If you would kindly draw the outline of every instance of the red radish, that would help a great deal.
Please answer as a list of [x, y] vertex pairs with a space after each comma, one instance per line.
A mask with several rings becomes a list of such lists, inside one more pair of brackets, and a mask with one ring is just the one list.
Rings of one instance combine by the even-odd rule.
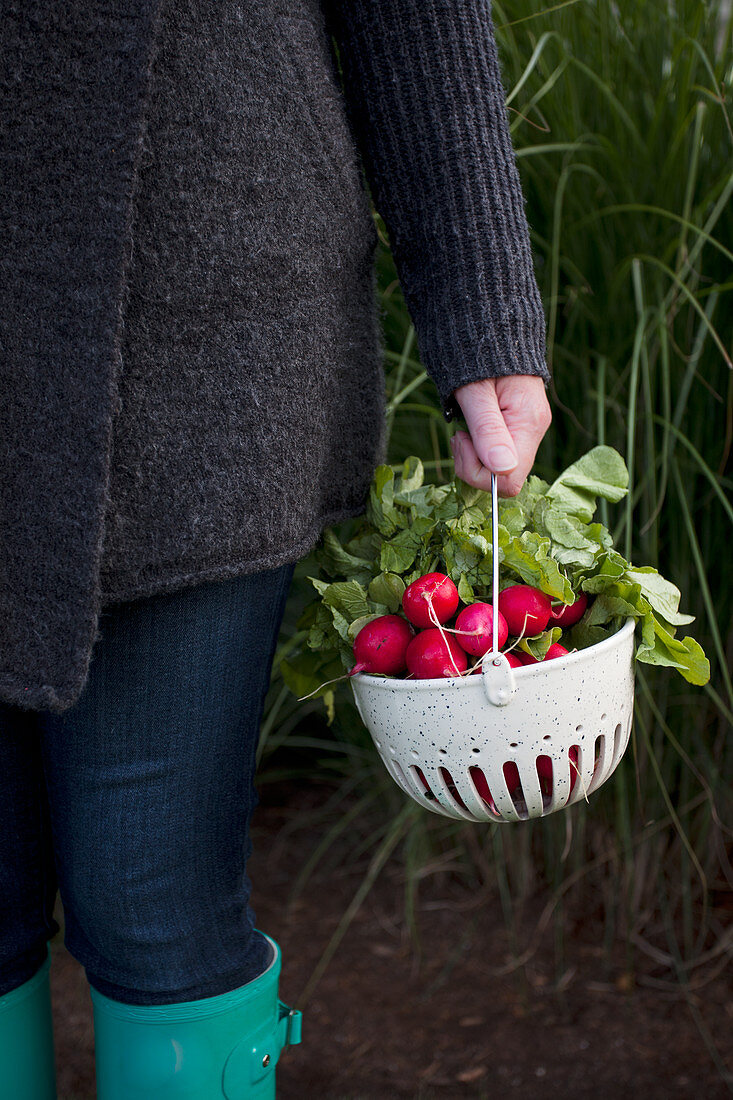
[[[403, 595], [402, 605], [406, 616], [416, 627], [425, 628], [433, 626], [436, 618], [441, 624], [447, 622], [454, 614], [458, 606], [459, 598], [456, 586], [447, 575], [435, 572], [424, 575], [413, 582], [407, 587]], [[430, 610], [431, 603], [435, 617], [431, 617]]]
[[[493, 608], [490, 604], [482, 602], [476, 602], [462, 609], [455, 622], [456, 639], [466, 652], [475, 656], [482, 656], [492, 649]], [[502, 614], [498, 612], [498, 649], [506, 643], [509, 631], [505, 620]]]
[[350, 675], [362, 672], [373, 674], [395, 675], [406, 670], [406, 650], [414, 636], [414, 632], [408, 623], [398, 615], [388, 615], [378, 617], [365, 625], [356, 636], [353, 647], [356, 663], [350, 671]]
[[518, 659], [522, 666], [529, 665], [533, 665], [539, 663], [541, 663], [531, 655], [523, 651], [518, 650]]
[[408, 671], [418, 679], [424, 679], [450, 677], [459, 675], [467, 669], [468, 661], [465, 651], [449, 636], [444, 635], [438, 628], [430, 628], [418, 633], [409, 644], [406, 653], [406, 660]]
[[[568, 650], [558, 643], [552, 643], [548, 649], [544, 661], [559, 658], [568, 654]], [[519, 651], [519, 659], [523, 665], [533, 665], [541, 662], [530, 654], [523, 651]]]
[[566, 628], [573, 626], [578, 622], [586, 610], [588, 603], [588, 598], [585, 593], [581, 593], [577, 600], [573, 604], [556, 606], [552, 608], [550, 619], [550, 623]]
[[534, 636], [545, 630], [549, 621], [552, 608], [551, 598], [537, 588], [528, 585], [516, 584], [503, 589], [499, 595], [499, 610], [506, 620], [511, 635]]

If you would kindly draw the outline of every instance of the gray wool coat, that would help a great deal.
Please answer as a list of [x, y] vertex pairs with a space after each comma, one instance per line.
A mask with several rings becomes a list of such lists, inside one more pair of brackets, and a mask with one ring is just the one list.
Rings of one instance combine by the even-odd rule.
[[85, 680], [102, 609], [116, 602], [276, 566], [309, 552], [325, 525], [360, 512], [382, 444], [384, 390], [374, 276], [375, 232], [368, 193], [385, 219], [422, 354], [443, 399], [464, 382], [510, 373], [547, 374], [544, 359], [544, 319], [533, 270], [522, 196], [510, 142], [488, 0], [128, 0], [125, 4], [51, 0], [3, 0], [2, 15], [0, 174], [0, 699], [23, 707], [61, 711], [76, 702]]

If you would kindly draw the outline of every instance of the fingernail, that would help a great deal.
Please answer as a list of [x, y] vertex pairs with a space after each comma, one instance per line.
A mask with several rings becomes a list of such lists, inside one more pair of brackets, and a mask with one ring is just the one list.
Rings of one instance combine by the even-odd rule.
[[503, 445], [499, 445], [489, 449], [487, 455], [489, 462], [489, 468], [494, 472], [503, 472], [513, 470], [517, 463], [517, 457], [509, 447]]

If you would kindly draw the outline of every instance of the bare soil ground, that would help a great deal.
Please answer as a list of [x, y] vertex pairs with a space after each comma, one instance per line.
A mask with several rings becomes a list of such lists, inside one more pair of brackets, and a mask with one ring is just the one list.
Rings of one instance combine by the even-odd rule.
[[[561, 992], [556, 986], [551, 934], [520, 973], [495, 974], [512, 955], [498, 902], [477, 902], [462, 885], [427, 886], [421, 893], [419, 954], [405, 931], [399, 863], [388, 865], [352, 925], [304, 1010], [304, 1043], [284, 1053], [278, 1071], [278, 1100], [482, 1100], [491, 1096], [615, 1100], [620, 1096], [658, 1100], [729, 1097], [731, 1092], [712, 1061], [693, 1015], [697, 1015], [733, 1072], [733, 991], [730, 974], [723, 974], [693, 997], [692, 1008], [680, 992], [639, 987], [620, 968], [609, 977], [592, 923], [581, 924], [566, 949], [568, 968]], [[362, 877], [365, 867], [317, 872], [297, 901], [289, 906], [293, 878], [320, 839], [312, 829], [290, 827], [320, 796], [318, 787], [306, 790], [276, 784], [265, 789], [256, 820], [254, 854], [249, 865], [259, 926], [279, 940], [284, 956], [281, 998], [296, 1004]], [[91, 1009], [84, 973], [56, 937], [52, 970], [60, 1100], [91, 1100], [94, 1096]]]

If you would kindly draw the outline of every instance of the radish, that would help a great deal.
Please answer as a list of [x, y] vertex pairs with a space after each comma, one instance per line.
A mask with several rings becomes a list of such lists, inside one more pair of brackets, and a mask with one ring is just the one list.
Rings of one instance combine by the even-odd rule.
[[349, 675], [364, 672], [372, 674], [395, 675], [406, 670], [406, 650], [414, 636], [414, 632], [408, 623], [398, 615], [385, 615], [374, 619], [363, 627], [356, 636], [353, 647], [356, 663], [350, 671]]
[[[406, 616], [413, 625], [422, 628], [434, 626], [437, 619], [441, 624], [447, 622], [453, 615], [458, 607], [459, 599], [457, 588], [451, 579], [445, 574], [436, 572], [424, 575], [410, 584], [403, 594], [402, 605]], [[431, 617], [431, 606], [433, 613]]]
[[537, 588], [528, 585], [516, 584], [503, 589], [499, 595], [499, 610], [505, 618], [510, 634], [520, 636], [534, 636], [545, 630], [549, 621], [552, 608], [551, 598]]
[[[558, 643], [551, 643], [543, 660], [557, 659], [568, 654], [569, 651], [563, 646]], [[530, 654], [523, 651], [519, 652], [519, 659], [523, 665], [533, 665], [541, 662]]]
[[419, 632], [408, 645], [406, 653], [406, 662], [409, 672], [419, 679], [425, 679], [457, 676], [467, 670], [468, 660], [465, 652], [454, 640], [435, 627]]
[[573, 626], [578, 622], [586, 610], [588, 603], [588, 596], [582, 592], [576, 601], [568, 606], [564, 604], [557, 607], [552, 608], [550, 619], [550, 623], [566, 628]]
[[554, 642], [550, 646], [545, 656], [544, 660], [556, 659], [568, 655], [569, 651], [558, 642]]
[[[493, 607], [489, 603], [475, 602], [462, 610], [458, 616], [455, 625], [456, 639], [466, 652], [475, 656], [482, 656], [492, 649]], [[507, 641], [509, 630], [503, 615], [498, 612], [498, 648], [502, 647]]]

